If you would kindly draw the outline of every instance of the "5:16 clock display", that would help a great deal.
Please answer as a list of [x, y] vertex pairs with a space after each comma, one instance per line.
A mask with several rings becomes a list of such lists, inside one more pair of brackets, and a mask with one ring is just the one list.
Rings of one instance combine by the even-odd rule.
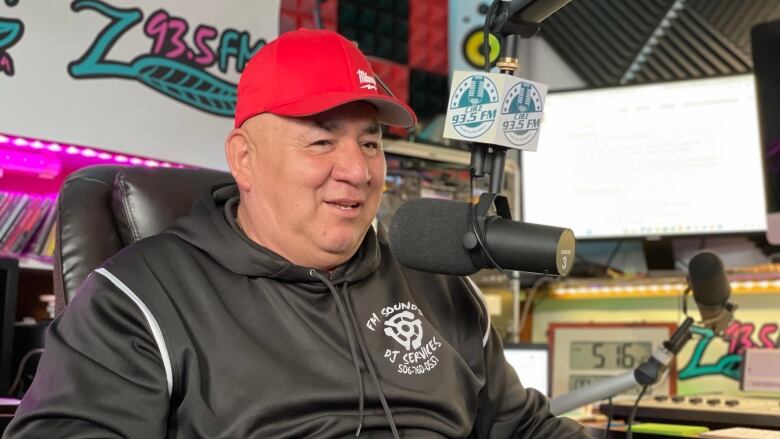
[[652, 347], [650, 342], [594, 342], [584, 341], [571, 343], [570, 360], [570, 370], [595, 369], [629, 369], [637, 366], [649, 358]]

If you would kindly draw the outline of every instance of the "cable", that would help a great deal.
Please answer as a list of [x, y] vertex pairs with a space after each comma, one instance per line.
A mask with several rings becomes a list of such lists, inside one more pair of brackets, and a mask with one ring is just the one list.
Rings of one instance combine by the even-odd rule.
[[606, 261], [604, 265], [608, 268], [610, 268], [613, 261], [618, 252], [622, 246], [623, 240], [618, 240], [616, 245], [613, 249], [610, 255]]
[[[477, 228], [476, 204], [471, 203], [470, 221], [472, 226], [472, 231], [474, 234], [480, 247], [483, 251], [485, 255], [494, 268], [511, 280], [520, 280], [520, 277], [504, 270], [492, 257], [482, 239], [482, 231]], [[473, 198], [474, 177], [473, 174], [470, 178], [470, 194]]]
[[613, 401], [612, 397], [608, 397], [608, 416], [607, 421], [604, 432], [602, 438], [603, 439], [607, 439], [611, 425], [612, 420], [613, 416]]
[[27, 362], [33, 355], [38, 354], [45, 352], [43, 348], [37, 348], [27, 352], [20, 361], [14, 381], [10, 388], [9, 387], [8, 395], [13, 395], [18, 385], [20, 384], [23, 372]]
[[322, 22], [320, 5], [326, 0], [316, 0], [313, 9], [313, 16], [316, 30], [317, 29], [324, 29], [323, 23]]
[[687, 301], [688, 295], [689, 294], [691, 290], [690, 286], [687, 286], [683, 292], [681, 296], [681, 308], [682, 312], [685, 317], [688, 317], [688, 305]]
[[575, 253], [575, 262], [579, 260], [580, 261], [583, 263], [596, 265], [597, 263], [593, 261], [586, 258], [579, 253], [577, 253], [579, 252]]
[[494, 0], [491, 4], [486, 14], [485, 23], [483, 27], [483, 53], [485, 61], [484, 62], [484, 72], [490, 72], [490, 64], [491, 66], [490, 58], [489, 29], [489, 24], [493, 19], [499, 3], [502, 0]]
[[640, 392], [636, 399], [629, 416], [627, 425], [626, 438], [628, 439], [632, 439], [632, 427], [639, 403], [642, 397], [646, 391], [649, 385], [645, 385]]
[[518, 331], [522, 332], [533, 301], [535, 295], [537, 291], [544, 281], [550, 279], [550, 276], [544, 275], [536, 280], [533, 284], [526, 298], [520, 318], [518, 324]]
[[[684, 270], [688, 270], [690, 258], [688, 260], [684, 260], [681, 258], [675, 257], [674, 260], [675, 264], [679, 264]], [[707, 237], [702, 237], [702, 238], [699, 245], [699, 250], [705, 249], [705, 245], [707, 241]]]
[[[485, 21], [483, 27], [483, 48], [484, 62], [483, 66], [485, 72], [489, 73], [491, 65], [490, 60], [489, 28], [501, 0], [493, 0], [486, 13]], [[477, 229], [476, 212], [476, 205], [471, 202], [471, 220], [472, 230], [479, 244], [485, 255], [494, 268], [511, 280], [520, 280], [520, 277], [506, 271], [496, 263], [490, 254], [482, 239], [482, 231]], [[473, 198], [474, 178], [473, 173], [470, 177], [470, 191], [469, 195]]]

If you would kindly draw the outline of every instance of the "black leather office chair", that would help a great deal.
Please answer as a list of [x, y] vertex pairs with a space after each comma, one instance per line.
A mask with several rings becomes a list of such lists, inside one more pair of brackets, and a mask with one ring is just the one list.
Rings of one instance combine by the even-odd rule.
[[82, 169], [70, 175], [60, 189], [58, 211], [58, 227], [56, 237], [54, 280], [57, 314], [61, 312], [88, 274], [122, 248], [143, 238], [160, 233], [173, 224], [176, 219], [189, 213], [195, 200], [214, 186], [233, 182], [232, 176], [225, 172], [197, 169], [128, 167], [124, 166], [95, 166]]

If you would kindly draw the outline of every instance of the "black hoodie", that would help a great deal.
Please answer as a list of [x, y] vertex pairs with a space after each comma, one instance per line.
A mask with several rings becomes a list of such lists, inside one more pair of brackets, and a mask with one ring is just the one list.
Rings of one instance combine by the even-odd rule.
[[492, 328], [479, 292], [466, 278], [434, 275], [404, 268], [393, 257], [384, 241], [369, 230], [356, 256], [330, 274], [293, 264], [247, 238], [235, 224], [236, 188], [229, 185], [198, 201], [192, 213], [168, 231], [126, 248], [89, 276], [63, 314], [51, 323], [38, 372], [4, 437], [253, 438], [351, 437], [391, 437], [428, 438], [588, 437], [577, 423], [549, 415], [547, 399], [534, 390], [525, 390], [503, 356], [501, 342]]

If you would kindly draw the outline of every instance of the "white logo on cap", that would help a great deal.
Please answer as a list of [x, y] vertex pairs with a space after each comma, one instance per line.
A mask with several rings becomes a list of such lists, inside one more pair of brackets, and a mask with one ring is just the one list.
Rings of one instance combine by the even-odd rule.
[[357, 73], [358, 79], [361, 85], [360, 88], [364, 88], [370, 90], [376, 90], [376, 82], [373, 76], [370, 75], [361, 69], [358, 69], [356, 73]]

